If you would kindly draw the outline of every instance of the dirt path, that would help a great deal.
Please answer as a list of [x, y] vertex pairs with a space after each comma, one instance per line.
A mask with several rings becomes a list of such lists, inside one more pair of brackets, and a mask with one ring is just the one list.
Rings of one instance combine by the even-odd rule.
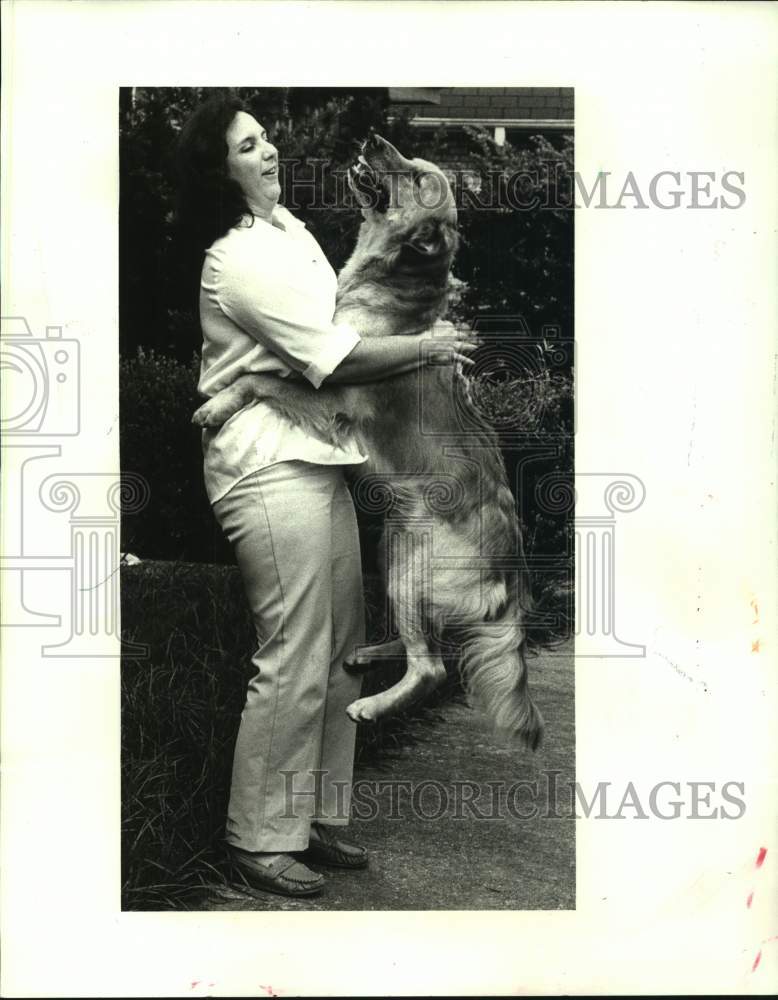
[[[355, 794], [360, 796], [362, 818], [354, 817], [350, 830], [370, 851], [370, 868], [356, 873], [326, 869], [327, 885], [319, 897], [302, 901], [261, 893], [254, 896], [231, 890], [214, 897], [204, 908], [215, 910], [392, 910], [573, 909], [575, 905], [575, 855], [574, 820], [549, 817], [546, 789], [556, 780], [558, 791], [556, 812], [569, 816], [567, 783], [574, 781], [573, 657], [571, 647], [532, 659], [531, 672], [536, 699], [546, 717], [547, 739], [539, 754], [497, 746], [482, 719], [461, 703], [449, 703], [440, 710], [440, 721], [414, 733], [419, 742], [403, 748], [378, 766], [362, 767], [355, 775]], [[516, 790], [516, 781], [539, 782], [536, 798], [529, 786]], [[532, 818], [520, 818], [531, 811], [534, 801], [540, 813]]]

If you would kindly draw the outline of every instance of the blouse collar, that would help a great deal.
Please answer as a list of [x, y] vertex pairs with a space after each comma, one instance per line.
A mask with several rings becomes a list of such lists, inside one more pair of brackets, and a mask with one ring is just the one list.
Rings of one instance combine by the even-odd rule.
[[283, 206], [279, 204], [275, 208], [272, 214], [271, 221], [273, 225], [286, 231], [295, 228], [304, 227], [305, 223], [295, 217]]

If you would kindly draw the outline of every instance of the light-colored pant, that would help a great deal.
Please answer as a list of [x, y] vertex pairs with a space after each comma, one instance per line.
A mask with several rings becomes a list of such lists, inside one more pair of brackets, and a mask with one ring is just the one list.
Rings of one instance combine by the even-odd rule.
[[360, 694], [361, 678], [348, 675], [341, 666], [346, 655], [364, 640], [364, 612], [359, 540], [354, 509], [340, 466], [324, 466], [289, 460], [255, 472], [238, 482], [213, 508], [220, 525], [234, 548], [260, 644], [252, 659], [256, 673], [250, 681], [235, 748], [226, 837], [228, 843], [250, 851], [294, 851], [308, 846], [311, 819], [320, 819], [335, 826], [348, 823], [356, 729], [344, 710]]

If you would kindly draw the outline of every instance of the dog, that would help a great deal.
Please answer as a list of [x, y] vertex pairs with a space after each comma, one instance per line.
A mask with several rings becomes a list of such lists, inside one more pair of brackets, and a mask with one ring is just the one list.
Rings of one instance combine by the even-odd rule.
[[[383, 548], [389, 598], [400, 639], [357, 649], [344, 666], [352, 670], [368, 669], [386, 656], [406, 654], [407, 670], [399, 682], [387, 690], [355, 701], [346, 710], [354, 722], [373, 722], [398, 711], [436, 688], [447, 675], [441, 651], [454, 648], [465, 687], [499, 734], [535, 749], [541, 741], [544, 721], [529, 692], [524, 621], [530, 603], [520, 527], [496, 435], [472, 405], [462, 373], [449, 364], [426, 364], [409, 373], [359, 385], [323, 385], [317, 391], [305, 383], [268, 375], [243, 375], [204, 404], [192, 418], [200, 426], [218, 426], [244, 406], [260, 398], [297, 425], [326, 441], [341, 443], [346, 435], [354, 435], [369, 458], [353, 487], [357, 504], [385, 512]], [[386, 140], [372, 132], [347, 178], [363, 217], [354, 252], [339, 274], [335, 321], [349, 323], [365, 336], [406, 334], [430, 330], [445, 312], [451, 267], [458, 243], [456, 207], [448, 181], [438, 166], [420, 159], [406, 159]], [[434, 337], [423, 345], [434, 353]]]

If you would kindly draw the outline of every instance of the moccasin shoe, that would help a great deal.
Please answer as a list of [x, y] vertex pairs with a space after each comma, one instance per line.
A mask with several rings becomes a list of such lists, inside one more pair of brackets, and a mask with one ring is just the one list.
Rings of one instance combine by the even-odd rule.
[[253, 887], [282, 895], [293, 897], [308, 896], [319, 892], [323, 888], [325, 881], [322, 875], [311, 870], [289, 854], [279, 854], [269, 861], [263, 860], [263, 854], [248, 852], [233, 846], [229, 846], [228, 853], [238, 884], [243, 881]]
[[306, 860], [327, 866], [356, 869], [366, 867], [368, 863], [367, 849], [338, 835], [337, 828], [328, 826], [318, 823], [312, 823], [311, 830], [311, 836], [308, 848], [299, 855]]

